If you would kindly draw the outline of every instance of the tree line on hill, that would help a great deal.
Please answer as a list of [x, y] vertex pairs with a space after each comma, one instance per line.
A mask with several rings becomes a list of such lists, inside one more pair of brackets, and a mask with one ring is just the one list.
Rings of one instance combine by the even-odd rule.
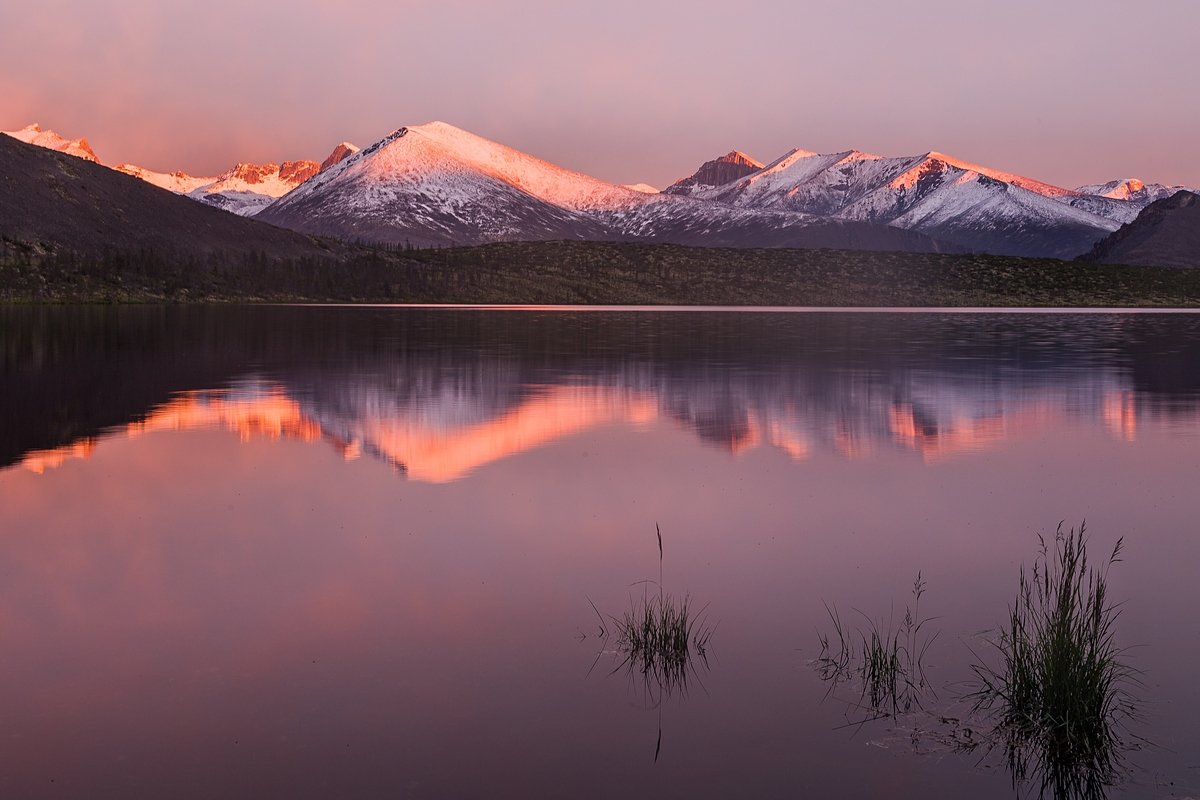
[[509, 243], [442, 249], [343, 247], [326, 255], [280, 258], [263, 251], [197, 253], [167, 252], [144, 247], [89, 255], [63, 249], [47, 252], [31, 245], [0, 238], [0, 302], [306, 302], [758, 305], [833, 306], [1200, 306], [1200, 269], [1141, 267], [994, 256], [822, 250], [731, 249], [584, 241]]

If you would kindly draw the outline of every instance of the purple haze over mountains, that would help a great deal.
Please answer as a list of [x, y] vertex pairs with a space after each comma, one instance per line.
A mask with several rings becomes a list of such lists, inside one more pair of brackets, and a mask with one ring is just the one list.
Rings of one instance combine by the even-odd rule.
[[1129, 176], [1186, 186], [1200, 184], [1200, 106], [1195, 100], [1194, 37], [1200, 26], [1200, 4], [1187, 0], [1135, 4], [1113, 0], [1063, 0], [1054, 4], [859, 0], [833, 5], [753, 1], [735, 6], [703, 0], [683, 6], [616, 0], [600, 3], [422, 1], [393, 4], [315, 0], [167, 4], [142, 0], [48, 0], [9, 9], [0, 31], [0, 129], [17, 129], [35, 120], [70, 137], [86, 135], [107, 163], [133, 162], [157, 169], [213, 175], [237, 160], [270, 161], [309, 157], [344, 139], [368, 145], [398, 126], [440, 118], [575, 169], [620, 183], [647, 182], [662, 187], [690, 173], [695, 165], [735, 148], [766, 162], [797, 146], [824, 153], [857, 148], [890, 156], [935, 150], [1071, 187]]

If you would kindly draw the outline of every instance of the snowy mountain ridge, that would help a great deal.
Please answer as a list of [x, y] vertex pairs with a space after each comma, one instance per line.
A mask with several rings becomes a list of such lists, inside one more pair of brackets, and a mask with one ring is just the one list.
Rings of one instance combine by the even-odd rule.
[[[891, 246], [914, 247], [923, 235], [960, 249], [1015, 255], [1074, 257], [1124, 223], [1132, 221], [1145, 206], [1180, 189], [1129, 178], [1070, 189], [931, 151], [917, 156], [887, 157], [855, 150], [823, 154], [795, 148], [767, 165], [736, 149], [707, 162], [693, 174], [660, 191], [644, 184], [617, 185], [549, 162], [441, 121], [398, 129], [364, 150], [344, 141], [321, 163], [306, 160], [262, 164], [240, 163], [215, 178], [159, 172], [124, 163], [114, 168], [172, 192], [248, 217], [270, 209], [266, 219], [302, 230], [381, 241], [412, 241], [445, 244], [528, 238], [624, 239], [729, 246]], [[19, 140], [100, 162], [85, 139], [69, 140], [35, 124], [9, 134]], [[886, 229], [917, 234], [901, 241]]]
[[1090, 198], [1085, 208], [1073, 205], [1078, 192], [975, 164], [934, 151], [911, 157], [886, 157], [854, 150], [823, 155], [797, 148], [760, 169], [720, 186], [692, 186], [690, 196], [744, 208], [801, 212], [840, 219], [873, 222], [916, 231], [975, 250], [1012, 255], [1048, 255], [1071, 258], [1120, 225], [1124, 220], [1116, 211], [1125, 209], [1109, 198]]
[[178, 194], [183, 194], [195, 200], [244, 216], [253, 216], [276, 200], [318, 173], [322, 169], [337, 163], [358, 151], [357, 147], [344, 141], [336, 147], [326, 159], [323, 166], [312, 160], [301, 160], [259, 164], [240, 162], [219, 176], [211, 177], [195, 177], [183, 172], [162, 173], [129, 164], [117, 165], [116, 169]]
[[937, 249], [928, 239], [870, 225], [821, 219], [793, 212], [758, 211], [663, 194], [651, 194], [606, 182], [559, 166], [439, 121], [398, 129], [384, 139], [334, 165], [271, 205], [263, 214], [265, 221], [306, 232], [390, 242], [424, 244], [470, 244], [503, 239], [572, 239], [653, 241], [730, 246], [805, 246], [856, 247], [873, 240], [878, 248]]

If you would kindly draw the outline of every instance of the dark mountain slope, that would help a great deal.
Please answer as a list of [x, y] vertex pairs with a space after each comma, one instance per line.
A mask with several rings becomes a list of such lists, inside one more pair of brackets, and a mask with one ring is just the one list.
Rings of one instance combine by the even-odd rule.
[[1083, 259], [1105, 263], [1157, 266], [1200, 267], [1200, 195], [1181, 190], [1170, 197], [1155, 201], [1142, 210], [1134, 221], [1125, 225], [1098, 243]]
[[330, 246], [304, 235], [238, 217], [179, 196], [138, 179], [91, 162], [0, 136], [0, 238], [47, 252], [67, 250], [82, 253], [150, 250], [199, 256], [217, 252], [237, 255], [260, 251], [281, 259], [330, 255]]

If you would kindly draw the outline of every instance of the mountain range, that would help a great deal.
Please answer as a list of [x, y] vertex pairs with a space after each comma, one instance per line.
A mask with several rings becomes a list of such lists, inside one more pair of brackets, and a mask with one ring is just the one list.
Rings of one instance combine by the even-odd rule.
[[[825, 155], [797, 149], [767, 164], [736, 150], [705, 163], [694, 173], [659, 192], [644, 184], [622, 186], [574, 172], [439, 121], [397, 130], [363, 150], [344, 141], [321, 163], [309, 160], [262, 164], [240, 163], [217, 177], [195, 177], [182, 172], [161, 173], [125, 163], [114, 168], [151, 184], [228, 211], [301, 232], [369, 242], [429, 246], [465, 245], [504, 240], [612, 240], [737, 247], [797, 247], [936, 252], [982, 252], [1006, 255], [1070, 258], [1087, 252], [1151, 204], [1182, 190], [1129, 178], [1069, 189], [932, 152], [906, 157], [884, 157], [853, 150]], [[71, 140], [33, 125], [8, 134], [23, 141], [100, 163], [85, 139]]]
[[950, 249], [920, 233], [852, 220], [836, 220], [788, 211], [746, 209], [619, 186], [563, 168], [443, 123], [438, 122], [397, 130], [384, 139], [330, 167], [259, 213], [258, 218], [276, 225], [315, 234], [418, 245], [475, 244], [489, 241], [578, 239], [640, 241], [714, 246], [819, 247], [929, 252]]

